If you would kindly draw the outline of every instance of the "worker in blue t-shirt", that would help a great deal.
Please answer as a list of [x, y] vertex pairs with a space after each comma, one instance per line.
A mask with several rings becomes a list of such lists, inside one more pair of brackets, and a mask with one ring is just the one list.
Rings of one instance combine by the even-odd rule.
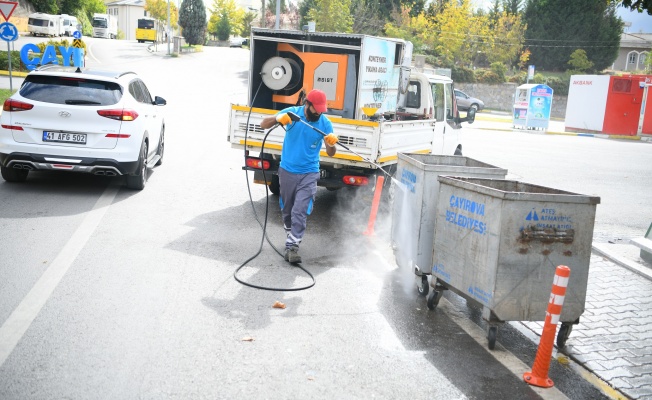
[[[323, 114], [327, 111], [327, 102], [325, 92], [316, 89], [309, 92], [303, 106], [288, 107], [277, 114], [263, 119], [260, 125], [262, 129], [268, 129], [278, 123], [284, 126], [286, 130], [282, 151], [280, 167], [278, 171], [280, 187], [280, 201], [284, 226], [286, 232], [285, 255], [285, 260], [291, 263], [300, 263], [301, 259], [298, 250], [306, 229], [307, 215], [311, 212], [313, 199], [317, 189], [317, 182], [320, 177], [320, 152], [322, 145], [322, 140], [326, 145], [326, 152], [331, 158], [336, 152], [335, 144], [339, 141], [337, 137], [333, 132], [332, 122]], [[326, 137], [300, 121], [293, 122], [288, 114], [290, 112], [296, 114], [303, 121], [325, 133]]]

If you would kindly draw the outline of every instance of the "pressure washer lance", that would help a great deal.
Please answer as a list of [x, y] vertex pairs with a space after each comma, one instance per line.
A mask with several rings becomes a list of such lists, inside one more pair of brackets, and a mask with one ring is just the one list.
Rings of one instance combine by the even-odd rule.
[[[348, 151], [356, 155], [361, 158], [365, 161], [377, 167], [386, 175], [391, 179], [394, 180], [393, 176], [386, 171], [381, 166], [351, 149], [338, 141], [337, 144]], [[300, 119], [298, 115], [292, 112], [288, 112], [287, 114], [293, 122], [298, 121], [311, 128], [326, 138], [327, 134], [315, 127]]]

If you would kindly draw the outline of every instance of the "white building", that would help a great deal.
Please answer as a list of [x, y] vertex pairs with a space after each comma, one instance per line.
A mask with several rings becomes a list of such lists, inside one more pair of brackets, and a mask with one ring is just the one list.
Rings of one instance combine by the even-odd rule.
[[106, 2], [107, 14], [115, 16], [118, 22], [118, 30], [122, 32], [125, 40], [136, 40], [135, 36], [137, 27], [137, 19], [148, 16], [145, 10], [145, 0], [119, 0], [117, 1]]

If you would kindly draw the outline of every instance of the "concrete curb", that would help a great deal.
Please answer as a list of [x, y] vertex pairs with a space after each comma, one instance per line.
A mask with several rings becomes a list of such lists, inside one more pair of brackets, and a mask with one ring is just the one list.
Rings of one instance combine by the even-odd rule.
[[596, 133], [584, 132], [552, 131], [535, 131], [513, 128], [511, 125], [511, 120], [505, 118], [495, 117], [484, 115], [476, 115], [476, 121], [494, 122], [506, 124], [508, 127], [480, 127], [476, 128], [472, 126], [469, 127], [476, 129], [513, 132], [520, 132], [542, 134], [587, 137], [616, 140], [628, 140], [637, 141], [652, 142], [652, 136], [648, 135], [642, 136], [616, 135], [600, 134]]
[[592, 251], [608, 259], [616, 264], [629, 270], [647, 279], [652, 280], [652, 269], [647, 268], [636, 263], [632, 261], [626, 259], [611, 252], [607, 249], [607, 245], [603, 243], [597, 243], [593, 242], [592, 245]]
[[[28, 73], [24, 72], [14, 71], [13, 70], [11, 75], [17, 77], [26, 77]], [[0, 70], [0, 75], [10, 76], [9, 75], [9, 71]]]

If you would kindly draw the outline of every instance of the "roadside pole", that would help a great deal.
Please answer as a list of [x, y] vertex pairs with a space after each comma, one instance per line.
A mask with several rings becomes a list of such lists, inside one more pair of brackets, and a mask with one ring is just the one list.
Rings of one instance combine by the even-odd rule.
[[4, 23], [0, 24], [0, 38], [6, 41], [8, 49], [7, 51], [8, 61], [8, 67], [10, 87], [10, 92], [13, 92], [11, 56], [12, 56], [10, 42], [17, 40], [18, 36], [18, 30], [16, 26], [8, 22], [18, 3], [10, 1], [0, 1], [0, 14], [4, 17], [5, 21]]

